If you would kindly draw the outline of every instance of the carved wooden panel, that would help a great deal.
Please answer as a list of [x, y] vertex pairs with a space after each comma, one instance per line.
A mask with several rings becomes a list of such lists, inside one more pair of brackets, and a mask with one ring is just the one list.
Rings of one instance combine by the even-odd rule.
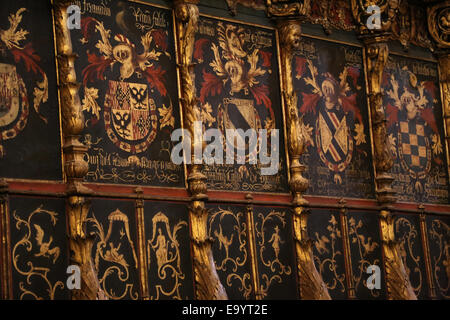
[[263, 299], [298, 299], [298, 292], [296, 262], [293, 241], [292, 213], [289, 209], [281, 208], [255, 207], [254, 210], [255, 237], [260, 289]]
[[395, 162], [392, 171], [394, 178], [393, 186], [397, 193], [400, 200], [437, 203], [448, 203], [449, 189], [445, 143], [443, 127], [441, 99], [439, 85], [437, 64], [433, 63], [394, 55], [390, 55], [383, 77], [383, 99], [387, 120], [387, 128]]
[[440, 217], [436, 216], [427, 216], [427, 227], [429, 248], [432, 274], [432, 278], [438, 298], [443, 299], [450, 299], [450, 219], [445, 216]]
[[69, 264], [68, 257], [68, 248], [66, 230], [65, 203], [63, 199], [22, 197], [12, 196], [10, 200], [10, 228], [11, 268], [13, 299], [22, 300], [57, 300], [69, 298], [69, 292], [66, 287], [67, 274], [66, 269]]
[[136, 232], [136, 223], [135, 206], [133, 201], [92, 199], [92, 205], [88, 220], [88, 231], [95, 236], [95, 240], [92, 250], [92, 256], [101, 287], [109, 299], [115, 300], [124, 299], [137, 300], [141, 295], [139, 287], [139, 253]]
[[412, 287], [416, 295], [420, 299], [425, 299], [429, 298], [429, 288], [427, 280], [424, 255], [420, 227], [420, 219], [418, 215], [413, 215], [399, 214], [396, 215], [394, 225], [395, 237], [399, 244], [400, 252], [401, 257], [410, 281]]
[[[348, 229], [353, 277], [352, 281], [355, 289], [357, 299], [386, 299], [386, 287], [383, 272], [384, 268], [382, 256], [382, 251], [379, 226], [379, 218], [377, 212], [348, 212]], [[366, 285], [366, 281], [371, 274], [367, 274], [367, 267], [371, 265], [375, 265], [379, 267], [381, 272], [381, 289], [377, 289], [369, 290]]]
[[100, 7], [97, 2], [75, 1], [82, 8], [81, 30], [72, 30], [71, 35], [75, 53], [79, 55], [75, 65], [78, 79], [81, 83], [80, 96], [86, 121], [86, 128], [83, 134], [83, 141], [89, 148], [86, 160], [89, 164], [89, 170], [84, 181], [95, 182], [180, 187], [184, 186], [183, 167], [174, 165], [170, 157], [173, 144], [170, 137], [173, 130], [180, 128], [180, 124], [172, 14], [171, 10], [132, 2], [118, 1], [107, 1]]
[[210, 213], [208, 225], [208, 234], [214, 241], [212, 248], [217, 271], [221, 280], [222, 284], [225, 288], [229, 299], [247, 300], [255, 298], [252, 282], [251, 264], [252, 260], [249, 244], [248, 231], [248, 221], [246, 211], [246, 207], [240, 206], [231, 206], [223, 205], [208, 205]]
[[26, 1], [2, 1], [0, 32], [2, 36], [0, 42], [0, 176], [10, 178], [48, 180], [62, 180], [60, 124], [56, 82], [55, 59], [51, 10], [50, 1], [36, 1], [28, 0]]
[[[287, 192], [287, 173], [285, 163], [285, 150], [283, 136], [283, 120], [280, 96], [280, 87], [277, 54], [277, 40], [273, 29], [215, 19], [201, 16], [194, 49], [195, 77], [204, 129], [216, 128], [225, 136], [228, 129], [242, 129], [236, 140], [217, 142], [219, 146], [223, 146], [224, 154], [217, 157], [224, 163], [205, 167], [204, 171], [208, 178], [208, 188], [218, 190], [237, 190], [267, 192]], [[275, 144], [269, 137], [275, 128], [279, 130], [279, 146], [271, 155], [280, 154], [279, 160], [274, 157], [275, 175], [261, 175], [261, 168], [270, 166], [261, 155], [267, 155]], [[258, 134], [260, 129], [266, 129], [268, 138], [267, 148], [252, 148], [249, 136], [243, 134], [253, 128]], [[230, 151], [235, 151], [233, 164], [226, 164], [226, 153], [231, 155]], [[245, 155], [239, 155], [239, 151], [245, 151]]]
[[312, 210], [308, 220], [308, 228], [309, 236], [313, 242], [313, 250], [314, 260], [316, 267], [327, 287], [329, 293], [332, 299], [347, 299], [346, 282], [345, 261], [343, 244], [343, 240], [339, 212], [330, 210]]
[[299, 55], [295, 57], [293, 62], [294, 86], [298, 96], [299, 113], [303, 118], [307, 149], [302, 157], [302, 162], [308, 167], [304, 175], [310, 180], [310, 186], [306, 193], [317, 195], [362, 198], [374, 198], [373, 170], [371, 155], [371, 145], [365, 86], [362, 49], [357, 47], [304, 37], [303, 36]]
[[144, 223], [145, 231], [144, 235], [145, 251], [147, 259], [147, 265], [149, 294], [151, 300], [174, 299], [182, 300], [189, 299], [193, 299], [194, 295], [193, 290], [193, 283], [189, 231], [189, 219], [186, 204], [177, 204], [146, 201], [144, 208]]

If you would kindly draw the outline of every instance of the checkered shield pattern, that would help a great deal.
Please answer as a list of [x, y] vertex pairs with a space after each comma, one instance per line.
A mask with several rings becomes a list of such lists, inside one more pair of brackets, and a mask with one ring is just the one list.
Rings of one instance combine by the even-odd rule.
[[418, 170], [422, 169], [426, 167], [428, 161], [427, 152], [427, 139], [425, 136], [425, 128], [423, 124], [416, 123], [415, 121], [408, 121], [410, 122], [400, 121], [400, 131], [402, 146], [401, 144], [403, 158], [410, 167], [412, 169]]

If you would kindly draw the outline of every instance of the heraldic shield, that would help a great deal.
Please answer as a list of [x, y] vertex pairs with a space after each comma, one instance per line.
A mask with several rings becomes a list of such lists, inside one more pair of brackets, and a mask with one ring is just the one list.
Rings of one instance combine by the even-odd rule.
[[26, 126], [29, 112], [29, 106], [25, 84], [20, 76], [16, 73], [16, 67], [12, 65], [0, 63], [0, 146], [0, 158], [4, 156], [4, 151], [1, 142], [6, 140], [15, 138]]
[[413, 179], [425, 179], [431, 168], [431, 149], [429, 140], [425, 133], [425, 123], [422, 123], [416, 119], [408, 121], [399, 121], [399, 128], [398, 139], [400, 147], [399, 148], [399, 156], [401, 164], [404, 170], [408, 172]]
[[125, 151], [131, 153], [140, 153], [144, 152], [156, 137], [157, 123], [156, 107], [153, 99], [149, 97], [149, 87], [145, 84], [131, 83], [125, 82], [109, 81], [109, 88], [105, 98], [104, 116], [105, 122], [105, 128], [110, 139], [116, 146]]
[[249, 150], [249, 142], [246, 138], [246, 132], [251, 129], [257, 134], [262, 127], [260, 118], [253, 104], [253, 100], [232, 98], [226, 98], [223, 102], [223, 110], [222, 107], [218, 115], [218, 120], [220, 124], [220, 128], [223, 134], [226, 135], [226, 129], [236, 130], [241, 129], [244, 135], [238, 133], [233, 141], [226, 141], [226, 146], [235, 150], [236, 152], [244, 147], [247, 161], [250, 153], [254, 157], [258, 151], [256, 145], [253, 150]]
[[351, 137], [349, 128], [347, 124], [347, 118], [343, 112], [339, 110], [334, 109], [332, 110], [321, 110], [318, 115], [317, 124], [316, 137], [317, 149], [321, 160], [330, 170], [336, 173], [343, 172], [351, 162], [353, 151], [353, 138]]

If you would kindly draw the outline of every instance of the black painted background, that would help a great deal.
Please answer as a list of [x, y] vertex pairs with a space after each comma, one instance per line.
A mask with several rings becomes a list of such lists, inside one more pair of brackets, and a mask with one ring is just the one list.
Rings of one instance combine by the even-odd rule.
[[[63, 199], [22, 197], [12, 196], [10, 200], [10, 225], [11, 247], [11, 259], [16, 258], [18, 270], [11, 261], [13, 294], [13, 299], [22, 300], [33, 300], [37, 298], [47, 300], [51, 299], [48, 289], [54, 293], [53, 298], [59, 300], [69, 298], [69, 292], [66, 287], [67, 276], [66, 271], [69, 264], [68, 257], [68, 248], [66, 228], [65, 203]], [[36, 225], [43, 230], [44, 235], [42, 240], [44, 247], [38, 245], [36, 237], [38, 228]], [[38, 209], [42, 209], [32, 216], [29, 224], [30, 229], [22, 222], [18, 223], [17, 217], [27, 222], [31, 213]], [[42, 210], [55, 212], [56, 224], [54, 225], [49, 215]], [[36, 256], [43, 252], [39, 249], [44, 248], [51, 241], [47, 255]], [[30, 231], [29, 246], [25, 238]], [[55, 253], [58, 247], [60, 253]], [[33, 295], [25, 292], [31, 291]], [[22, 244], [18, 243], [23, 240]]]
[[[150, 295], [150, 299], [194, 299], [192, 268], [192, 260], [190, 251], [189, 220], [186, 204], [178, 204], [146, 201], [144, 209], [145, 231], [145, 246], [148, 264], [148, 286]], [[161, 269], [158, 272], [158, 267], [156, 253], [157, 247], [150, 249], [150, 257], [148, 257], [149, 253], [149, 247], [148, 242], [153, 239], [152, 245], [157, 246], [158, 228], [161, 228], [161, 234], [165, 237], [168, 250], [167, 255], [169, 260], [177, 254], [175, 242], [179, 245], [179, 258], [174, 261], [163, 264]], [[169, 225], [169, 232], [166, 228], [165, 220], [155, 219], [155, 231], [153, 228], [153, 219], [157, 213], [163, 213], [168, 219]], [[176, 226], [181, 222], [185, 222], [178, 227]], [[176, 273], [169, 265], [174, 266]], [[154, 232], [157, 232], [155, 237], [153, 240]], [[168, 232], [172, 234], [172, 241]], [[177, 282], [177, 273], [179, 273]], [[176, 285], [178, 289], [174, 289]], [[178, 263], [180, 268], [177, 267]]]
[[[111, 200], [93, 199], [89, 218], [95, 218], [98, 222], [98, 226], [93, 219], [88, 221], [88, 232], [96, 236], [92, 251], [92, 257], [97, 268], [98, 276], [99, 280], [106, 279], [100, 286], [108, 294], [110, 299], [137, 299], [140, 297], [139, 276], [138, 270], [139, 256], [137, 237], [136, 224], [135, 205], [133, 201]], [[101, 233], [105, 241], [109, 229], [111, 230], [110, 237], [106, 240], [106, 244], [101, 244]], [[130, 239], [126, 235], [125, 220], [128, 220]], [[126, 219], [117, 215], [110, 215], [118, 210], [126, 216]], [[118, 250], [116, 254], [113, 252], [109, 256], [107, 251], [111, 252], [111, 244], [114, 250]], [[134, 244], [134, 250], [131, 245], [129, 239]], [[133, 254], [133, 249], [136, 256], [136, 263]], [[100, 255], [96, 255], [97, 252], [102, 253], [104, 257]], [[107, 269], [109, 274], [105, 276]], [[101, 227], [99, 231], [97, 227]], [[118, 257], [115, 259], [111, 257]]]
[[[4, 42], [0, 41], [0, 63], [15, 65], [18, 73], [24, 81], [26, 88], [29, 106], [28, 124], [14, 139], [0, 141], [4, 148], [5, 155], [0, 161], [0, 176], [7, 178], [42, 180], [62, 180], [60, 124], [58, 102], [57, 97], [56, 74], [52, 19], [50, 1], [19, 0], [15, 1], [6, 0], [1, 3], [0, 24], [0, 30], [8, 30], [10, 26], [8, 18], [11, 14], [15, 14], [21, 8], [27, 9], [22, 15], [22, 19], [16, 31], [22, 29], [30, 32], [26, 36], [26, 40], [20, 41], [21, 48], [31, 43], [35, 55], [39, 57], [38, 65], [46, 73], [48, 80], [48, 101], [40, 106], [40, 114], [48, 120], [47, 124], [42, 120], [33, 108], [33, 91], [38, 81], [43, 81], [40, 72], [35, 73], [32, 69], [27, 70], [23, 58], [17, 63], [10, 50], [6, 49]], [[12, 126], [0, 128], [0, 132]]]
[[[420, 228], [420, 217], [416, 215], [397, 214], [395, 220], [394, 232], [396, 240], [399, 242], [401, 255], [412, 286], [418, 299], [429, 299], [429, 289], [425, 266], [425, 261]], [[408, 250], [410, 246], [412, 250]]]
[[[352, 267], [356, 296], [359, 299], [385, 299], [386, 295], [386, 288], [384, 276], [384, 264], [383, 264], [378, 212], [348, 212], [348, 225]], [[366, 273], [368, 265], [376, 265], [380, 267], [381, 275], [381, 290], [373, 289], [372, 292], [366, 287], [365, 282], [371, 275]], [[361, 279], [357, 284], [357, 278]]]
[[313, 242], [313, 252], [315, 265], [317, 270], [321, 275], [323, 280], [326, 284], [330, 295], [332, 299], [347, 299], [346, 285], [347, 286], [346, 278], [343, 246], [343, 242], [339, 212], [331, 210], [318, 210], [312, 210], [308, 218], [308, 228], [309, 236]]
[[[233, 299], [242, 300], [255, 298], [251, 277], [251, 258], [248, 239], [248, 224], [247, 220], [246, 207], [242, 206], [229, 206], [223, 205], [207, 205], [210, 213], [208, 224], [208, 234], [214, 241], [212, 247], [213, 255], [219, 277], [226, 290], [229, 299]], [[230, 243], [228, 249], [228, 260], [226, 254], [226, 248], [220, 240], [221, 239], [227, 243]]]
[[433, 216], [429, 215], [426, 219], [430, 255], [432, 274], [432, 280], [436, 289], [436, 294], [439, 299], [450, 299], [450, 282], [449, 275], [450, 247], [450, 218], [443, 216]]
[[[150, 50], [156, 49], [155, 53], [161, 53], [157, 60], [153, 59], [149, 60], [155, 70], [163, 73], [159, 86], [147, 81], [143, 71], [140, 77], [136, 72], [129, 78], [123, 81], [130, 83], [137, 83], [147, 85], [150, 98], [154, 99], [156, 107], [157, 123], [156, 137], [144, 152], [134, 154], [123, 150], [116, 146], [109, 138], [105, 129], [103, 108], [110, 81], [119, 81], [121, 64], [116, 61], [113, 68], [106, 66], [103, 73], [104, 79], [100, 76], [95, 76], [93, 80], [82, 85], [80, 89], [80, 97], [82, 101], [86, 97], [85, 87], [98, 89], [98, 97], [97, 102], [101, 109], [98, 119], [87, 111], [85, 113], [87, 126], [83, 133], [83, 141], [89, 145], [89, 160], [90, 168], [85, 180], [91, 182], [179, 187], [184, 187], [184, 176], [182, 166], [176, 166], [171, 162], [170, 154], [173, 144], [170, 138], [172, 131], [181, 127], [180, 122], [178, 98], [174, 40], [173, 31], [172, 14], [170, 10], [137, 3], [113, 0], [105, 2], [111, 10], [111, 17], [87, 13], [82, 14], [82, 30], [73, 30], [71, 34], [74, 52], [80, 56], [75, 63], [77, 78], [80, 82], [84, 82], [84, 71], [90, 64], [88, 60], [88, 53], [97, 55], [98, 59], [102, 55], [95, 46], [101, 38], [99, 32], [95, 32], [95, 23], [91, 21], [91, 25], [87, 24], [88, 19], [95, 19], [104, 24], [105, 29], [111, 30], [110, 43], [113, 49], [120, 43], [114, 37], [121, 34], [127, 37], [135, 47], [135, 55], [141, 55], [144, 50], [141, 40], [148, 30], [142, 31], [138, 29], [133, 9], [148, 16], [154, 17], [156, 12], [160, 12], [164, 16], [167, 23], [167, 28], [154, 26], [159, 35], [153, 34], [153, 39]], [[159, 108], [168, 107], [172, 103], [174, 123], [161, 128]], [[160, 160], [167, 168], [147, 168], [141, 164], [137, 165], [128, 157], [137, 156], [141, 162], [143, 157], [152, 160]], [[110, 162], [99, 166], [91, 158], [101, 156], [110, 157]], [[88, 26], [89, 42], [85, 44], [81, 43], [85, 26]], [[119, 159], [130, 160], [127, 165], [120, 164], [113, 159]], [[124, 21], [119, 25], [116, 20], [122, 14]], [[125, 9], [119, 6], [125, 2]], [[168, 55], [162, 52], [163, 46]], [[168, 94], [164, 94], [163, 86]], [[150, 24], [145, 25], [150, 28]]]
[[[308, 194], [316, 195], [359, 198], [374, 198], [375, 194], [370, 139], [369, 121], [365, 88], [364, 72], [362, 56], [362, 49], [338, 43], [304, 37], [302, 41], [303, 50], [292, 61], [294, 85], [298, 98], [299, 115], [304, 116], [303, 122], [312, 129], [311, 134], [312, 143], [308, 141], [308, 146], [300, 161], [307, 166], [304, 176], [310, 180], [310, 186], [307, 191]], [[329, 169], [319, 156], [316, 137], [319, 132], [317, 121], [321, 108], [325, 108], [321, 97], [311, 98], [314, 93], [311, 85], [305, 83], [305, 79], [312, 76], [305, 59], [311, 60], [318, 73], [315, 77], [320, 88], [329, 73], [339, 83], [339, 77], [346, 66], [349, 71], [345, 80], [350, 90], [345, 95], [349, 100], [351, 95], [356, 94], [354, 107], [359, 110], [364, 128], [365, 142], [358, 145], [353, 137], [353, 151], [351, 161], [344, 171], [339, 173], [342, 183], [337, 183], [335, 177], [335, 172]], [[358, 121], [353, 111], [346, 111], [347, 126], [352, 137], [356, 135], [355, 128]], [[346, 50], [360, 54], [358, 60], [346, 58]], [[312, 47], [316, 49], [312, 52], [308, 49]], [[340, 101], [340, 109], [345, 108]], [[340, 95], [341, 102], [345, 98]], [[305, 109], [312, 111], [301, 112]], [[305, 106], [310, 104], [311, 108]]]
[[[267, 294], [262, 299], [298, 299], [297, 278], [296, 260], [294, 249], [292, 229], [292, 213], [289, 209], [281, 208], [255, 207], [254, 214], [256, 248], [258, 259], [258, 267], [260, 287], [267, 291]], [[275, 233], [275, 227], [278, 227], [281, 240], [279, 244], [280, 249], [278, 258], [280, 263], [275, 262], [276, 258], [275, 250], [273, 246], [275, 239], [272, 238]], [[283, 215], [281, 220], [278, 215], [273, 215], [274, 211]], [[274, 278], [270, 283], [270, 279], [275, 276], [280, 276], [279, 280]], [[283, 267], [279, 266], [281, 262]], [[263, 224], [264, 218], [266, 222]]]

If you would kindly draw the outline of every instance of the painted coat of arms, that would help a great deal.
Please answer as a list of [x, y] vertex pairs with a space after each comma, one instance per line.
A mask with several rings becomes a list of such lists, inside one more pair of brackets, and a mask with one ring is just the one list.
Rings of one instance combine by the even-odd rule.
[[[241, 129], [244, 133], [250, 129], [258, 133], [260, 129], [267, 129], [269, 149], [270, 151], [270, 135], [273, 129], [281, 129], [281, 110], [277, 67], [276, 40], [274, 31], [269, 29], [216, 20], [211, 18], [202, 17], [199, 23], [199, 28], [196, 38], [194, 52], [194, 59], [198, 64], [195, 69], [196, 77], [196, 85], [199, 95], [204, 129], [218, 128], [225, 137], [227, 129]], [[250, 149], [248, 136], [240, 135], [232, 142], [224, 140], [224, 149], [233, 148], [236, 153], [245, 146], [245, 159], [234, 162], [246, 164], [218, 164], [205, 168], [205, 172], [208, 177], [209, 188], [220, 190], [283, 191], [287, 190], [286, 181], [286, 169], [283, 164], [284, 150], [282, 138], [280, 133], [280, 149], [279, 169], [277, 174], [270, 176], [260, 176], [261, 163], [250, 164], [249, 159], [253, 155], [256, 159], [260, 149]]]
[[435, 65], [417, 60], [398, 58], [394, 57], [390, 58], [383, 80], [384, 96], [384, 103], [388, 121], [387, 126], [392, 152], [395, 158], [393, 172], [395, 176], [394, 187], [401, 199], [406, 200], [438, 202], [444, 201], [446, 204], [448, 197], [448, 187], [443, 142], [442, 119], [437, 76], [437, 69]]
[[89, 181], [177, 186], [182, 184], [182, 168], [174, 165], [170, 160], [170, 153], [173, 146], [170, 137], [172, 130], [179, 127], [179, 114], [176, 82], [168, 79], [176, 79], [175, 58], [171, 13], [169, 10], [135, 3], [105, 1], [92, 13], [93, 7], [82, 4], [81, 30], [72, 32], [73, 41], [81, 57], [77, 70], [82, 78], [82, 104], [87, 120], [84, 141], [90, 148], [87, 159], [90, 165], [90, 170], [85, 178]]
[[[56, 81], [55, 62], [53, 52], [52, 26], [49, 3], [39, 3], [28, 1], [22, 1], [18, 4], [10, 2], [2, 3], [2, 18], [0, 28], [0, 167], [5, 168], [5, 173], [0, 169], [0, 175], [12, 178], [16, 178], [56, 180], [61, 178], [61, 162], [56, 155], [60, 153], [59, 121], [56, 106]], [[36, 18], [46, 18], [41, 15], [44, 11], [48, 16], [39, 33], [33, 31], [33, 24]], [[28, 159], [45, 164], [42, 170], [37, 170], [29, 165]], [[40, 33], [44, 34], [46, 39], [39, 39]]]
[[310, 194], [325, 195], [362, 197], [373, 196], [373, 187], [371, 182], [372, 172], [370, 156], [370, 139], [368, 131], [368, 116], [365, 108], [366, 104], [363, 88], [362, 53], [360, 49], [316, 40], [305, 40], [300, 55], [295, 58], [295, 77], [294, 84], [299, 93], [299, 109], [305, 124], [305, 134], [307, 138], [308, 152], [304, 157], [304, 162], [309, 168], [307, 173], [311, 182]]

